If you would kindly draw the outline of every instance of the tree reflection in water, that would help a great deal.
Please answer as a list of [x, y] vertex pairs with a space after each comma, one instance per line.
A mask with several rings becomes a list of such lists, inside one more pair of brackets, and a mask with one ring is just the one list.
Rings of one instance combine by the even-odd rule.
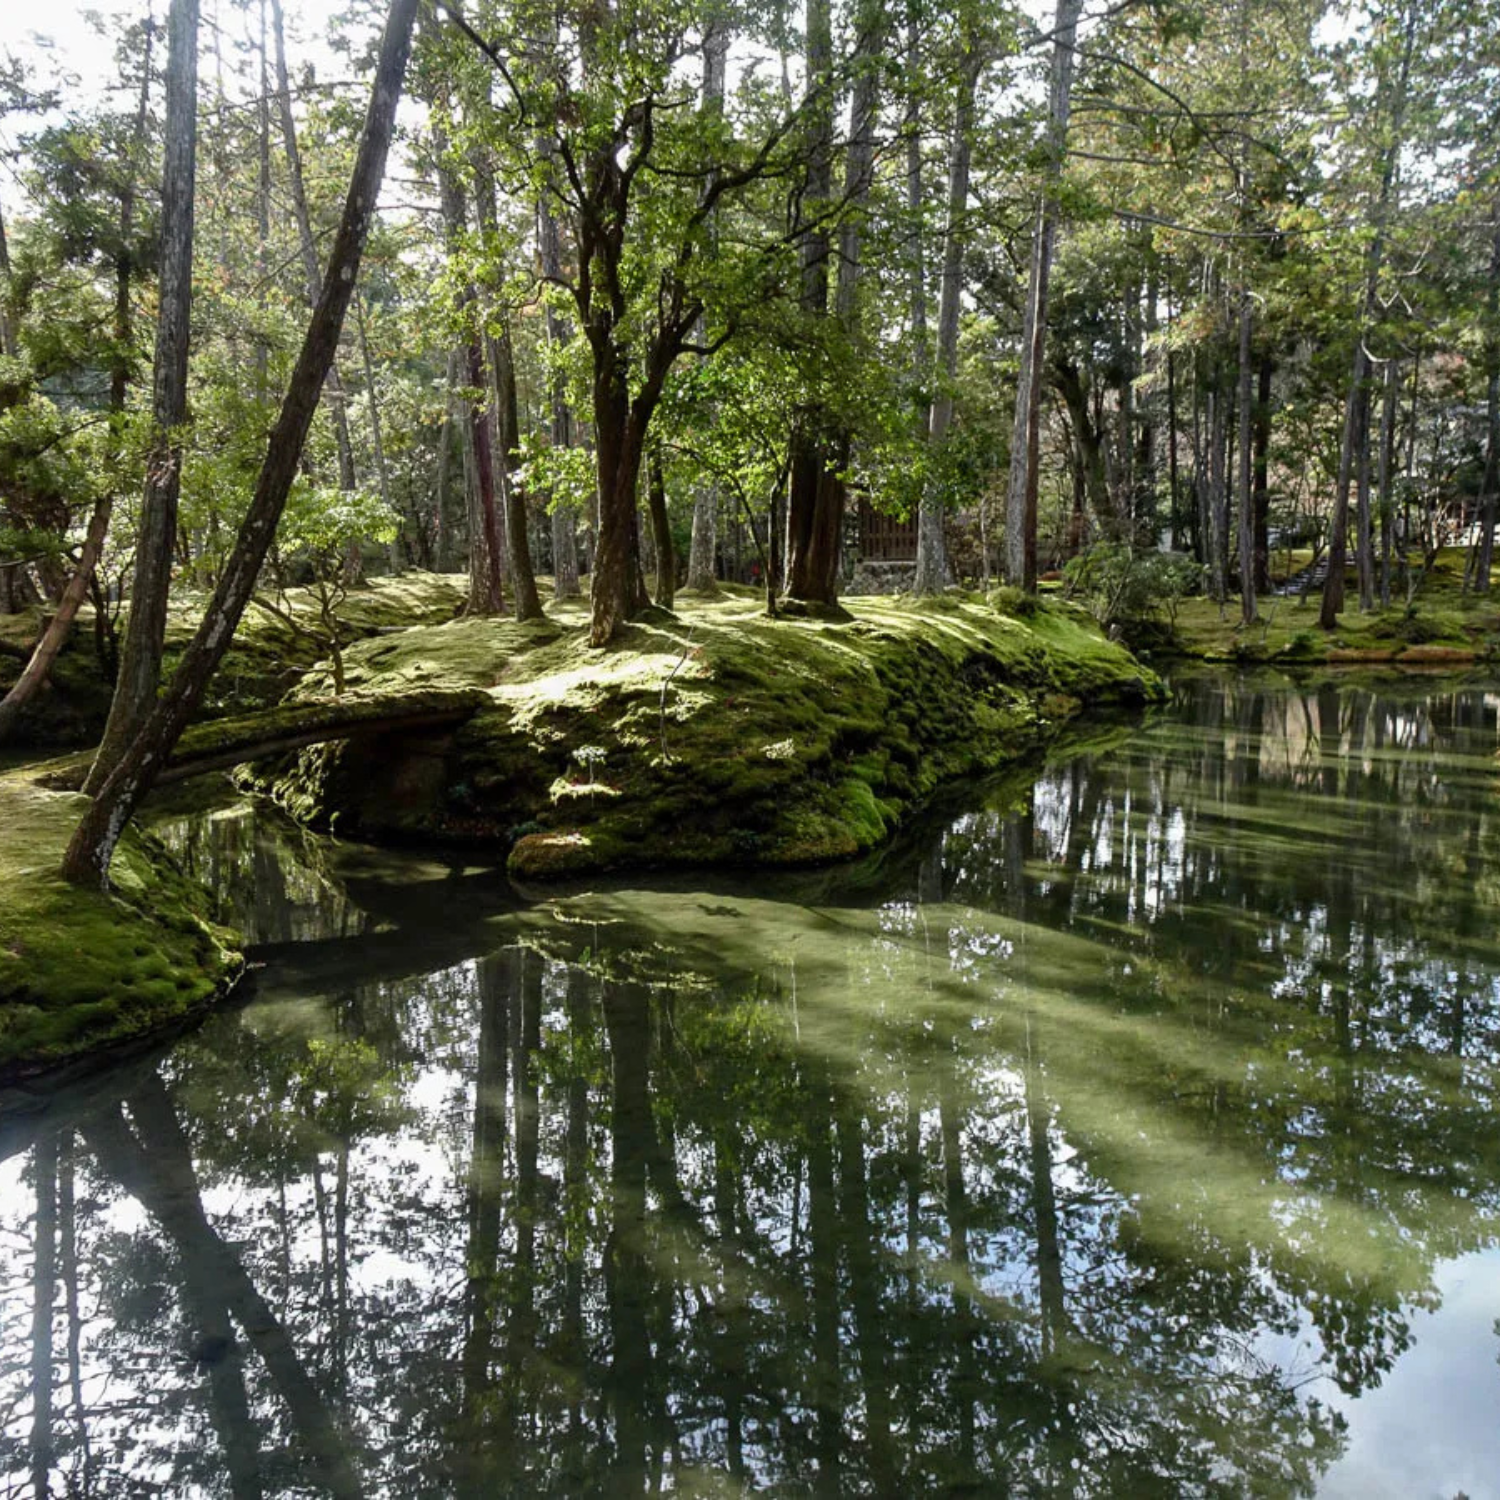
[[[674, 1487], [696, 1494], [1308, 1493], [1343, 1446], [1343, 1422], [1319, 1395], [1370, 1390], [1406, 1348], [1439, 1263], [1496, 1239], [1496, 947], [1483, 914], [1497, 898], [1496, 701], [1483, 694], [1184, 687], [1173, 715], [1109, 752], [1070, 761], [936, 823], [869, 872], [768, 882], [763, 892], [627, 891], [581, 896], [467, 925], [447, 966], [433, 964], [430, 932], [403, 959], [400, 926], [370, 936], [378, 890], [338, 886], [331, 924], [284, 916], [308, 879], [279, 875], [272, 932], [321, 931], [298, 962], [344, 964], [344, 982], [317, 998], [269, 977], [262, 1001], [217, 1017], [166, 1055], [11, 1128], [0, 1232], [3, 1454], [11, 1494], [632, 1494]], [[1308, 1365], [1288, 1369], [1270, 1355], [1295, 1335], [1312, 1340]], [[261, 866], [266, 841], [220, 819]], [[194, 857], [231, 868], [198, 831]]]

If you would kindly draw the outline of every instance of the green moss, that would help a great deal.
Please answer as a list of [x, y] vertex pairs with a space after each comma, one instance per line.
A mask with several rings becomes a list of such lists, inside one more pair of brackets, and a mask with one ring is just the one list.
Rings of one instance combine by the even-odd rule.
[[56, 870], [86, 800], [9, 778], [0, 780], [0, 823], [6, 834], [0, 845], [0, 1075], [35, 1069], [171, 1027], [224, 992], [243, 966], [226, 933], [208, 920], [208, 894], [184, 877], [158, 842], [130, 828], [116, 851], [111, 894], [82, 890], [63, 881]]
[[[249, 609], [209, 689], [202, 711], [205, 716], [238, 715], [274, 705], [316, 667], [325, 650], [315, 635], [301, 633], [260, 609]], [[112, 689], [93, 645], [93, 613], [85, 608], [50, 674], [48, 688], [29, 704], [16, 735], [16, 744], [38, 747], [74, 745], [96, 741], [107, 717]], [[344, 639], [385, 638], [385, 632], [449, 621], [465, 604], [466, 576], [411, 572], [396, 578], [376, 579], [349, 593], [338, 610]], [[22, 616], [0, 617], [0, 695], [20, 674], [40, 631], [40, 615], [34, 611]], [[188, 592], [174, 598], [168, 620], [163, 669], [169, 674], [200, 620], [205, 597]], [[292, 618], [314, 622], [317, 604], [306, 589], [290, 589], [284, 601]]]
[[[799, 863], [847, 857], [882, 843], [914, 802], [956, 777], [988, 772], [1035, 748], [1083, 706], [1143, 703], [1160, 693], [1156, 679], [1071, 605], [1044, 602], [1017, 619], [976, 598], [850, 601], [851, 623], [811, 615], [769, 620], [757, 596], [729, 590], [637, 622], [607, 651], [588, 648], [582, 610], [558, 611], [553, 622], [524, 626], [502, 620], [465, 620], [356, 643], [345, 654], [350, 696], [393, 699], [410, 692], [475, 694], [484, 704], [465, 726], [445, 735], [317, 746], [266, 783], [297, 817], [370, 838], [429, 837], [499, 843], [526, 829], [510, 855], [513, 873], [531, 879], [612, 868], [726, 862]], [[595, 790], [577, 752], [588, 746]], [[309, 677], [299, 697], [324, 685]]]

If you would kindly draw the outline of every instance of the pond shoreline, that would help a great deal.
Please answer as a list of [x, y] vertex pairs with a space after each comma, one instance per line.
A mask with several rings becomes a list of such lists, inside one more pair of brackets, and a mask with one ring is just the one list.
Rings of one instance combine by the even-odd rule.
[[[579, 631], [477, 619], [414, 629], [352, 647], [346, 667], [355, 696], [489, 687], [487, 702], [460, 730], [315, 746], [251, 781], [304, 823], [377, 844], [426, 843], [487, 851], [517, 880], [535, 882], [649, 869], [776, 869], [846, 861], [887, 843], [941, 789], [1031, 759], [1080, 719], [1130, 715], [1165, 695], [1156, 676], [1069, 607], [1035, 606], [1014, 617], [978, 599], [946, 598], [918, 606], [861, 600], [851, 621], [765, 620], [754, 603], [734, 596], [635, 626], [619, 649], [589, 652]], [[241, 935], [214, 924], [214, 897], [181, 875], [164, 848], [147, 834], [130, 835], [109, 896], [75, 890], [54, 873], [80, 799], [36, 785], [34, 767], [0, 778], [0, 818], [30, 831], [0, 852], [0, 1083], [153, 1040], [223, 1002], [244, 972]]]

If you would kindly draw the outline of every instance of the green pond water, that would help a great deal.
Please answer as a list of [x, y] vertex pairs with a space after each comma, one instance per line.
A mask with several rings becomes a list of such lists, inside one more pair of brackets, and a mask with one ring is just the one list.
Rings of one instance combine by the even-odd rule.
[[832, 872], [520, 894], [484, 867], [337, 845], [243, 805], [162, 817], [159, 829], [261, 944], [249, 997], [170, 1048], [58, 1093], [12, 1097], [0, 1134], [0, 1465], [6, 1495], [1281, 1495], [1500, 1496], [1500, 940], [1500, 689], [1407, 682], [1388, 687], [1216, 679], [1178, 683], [1171, 709], [1022, 776], [959, 794], [876, 862]]

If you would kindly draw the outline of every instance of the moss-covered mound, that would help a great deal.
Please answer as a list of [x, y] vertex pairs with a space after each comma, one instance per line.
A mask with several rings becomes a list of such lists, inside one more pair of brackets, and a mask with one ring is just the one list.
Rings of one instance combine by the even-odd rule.
[[[327, 639], [321, 632], [316, 601], [308, 589], [291, 589], [276, 603], [287, 619], [259, 607], [248, 610], [211, 687], [201, 713], [208, 716], [244, 713], [276, 704], [328, 651]], [[47, 687], [27, 706], [16, 735], [16, 744], [32, 747], [64, 747], [97, 742], [107, 717], [113, 687], [95, 644], [92, 613], [85, 609], [53, 667]], [[467, 581], [464, 576], [411, 572], [395, 578], [375, 579], [348, 594], [337, 610], [341, 641], [352, 641], [415, 625], [435, 624], [453, 618], [466, 599]], [[0, 617], [0, 697], [12, 686], [28, 659], [44, 623], [40, 611]], [[201, 617], [204, 598], [187, 593], [174, 600], [168, 622], [164, 667], [170, 673]]]
[[158, 842], [132, 829], [122, 838], [112, 866], [113, 893], [107, 895], [71, 887], [57, 875], [62, 852], [86, 802], [80, 796], [50, 792], [14, 778], [0, 778], [0, 1027], [0, 1077], [39, 1068], [164, 1030], [190, 1016], [228, 988], [243, 966], [229, 935], [208, 920], [208, 894], [183, 876]]
[[1494, 596], [1463, 591], [1465, 549], [1448, 548], [1415, 581], [1411, 598], [1398, 597], [1388, 608], [1362, 613], [1352, 563], [1346, 583], [1346, 605], [1334, 631], [1319, 628], [1320, 590], [1312, 590], [1307, 598], [1271, 596], [1258, 600], [1259, 620], [1249, 627], [1242, 625], [1237, 597], [1221, 608], [1210, 599], [1198, 597], [1182, 601], [1169, 630], [1158, 623], [1126, 632], [1133, 644], [1161, 655], [1215, 662], [1304, 666], [1387, 666], [1402, 669], [1453, 669], [1500, 656], [1500, 607]]
[[[1084, 707], [1143, 704], [1161, 692], [1157, 680], [1071, 606], [1034, 604], [1012, 616], [977, 598], [921, 601], [851, 600], [852, 623], [766, 618], [753, 600], [731, 594], [636, 624], [610, 650], [590, 650], [581, 623], [463, 620], [357, 644], [346, 657], [351, 692], [390, 694], [397, 686], [481, 689], [489, 700], [460, 730], [396, 744], [341, 743], [309, 748], [268, 785], [284, 806], [306, 821], [373, 838], [403, 837], [511, 843], [511, 873], [528, 879], [614, 869], [702, 864], [785, 865], [846, 858], [881, 843], [905, 814], [944, 781], [988, 772], [1039, 745]], [[301, 691], [320, 692], [327, 685], [309, 677]]]

